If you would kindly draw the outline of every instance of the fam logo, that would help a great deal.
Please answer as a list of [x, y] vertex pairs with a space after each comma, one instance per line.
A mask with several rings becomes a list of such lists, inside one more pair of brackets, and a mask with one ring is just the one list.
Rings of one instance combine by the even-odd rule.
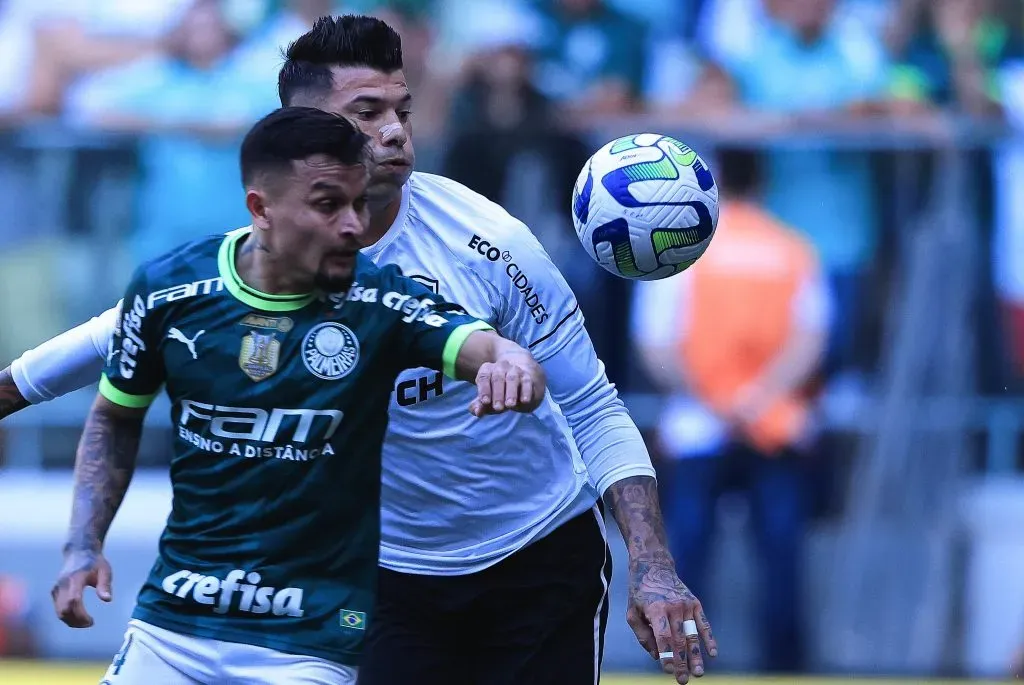
[[354, 333], [346, 326], [333, 322], [326, 322], [313, 327], [305, 336], [302, 346], [302, 357], [307, 370], [315, 376], [325, 380], [338, 380], [348, 375], [357, 364], [359, 357], [359, 343]]

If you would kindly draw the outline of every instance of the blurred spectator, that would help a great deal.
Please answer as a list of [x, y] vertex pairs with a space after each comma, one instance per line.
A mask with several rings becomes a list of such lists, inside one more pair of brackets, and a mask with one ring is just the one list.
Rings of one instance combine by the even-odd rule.
[[38, 656], [35, 636], [30, 621], [30, 604], [28, 591], [24, 582], [17, 578], [0, 574], [0, 662], [5, 658], [30, 658]]
[[20, 119], [27, 111], [29, 104], [29, 82], [25, 75], [31, 72], [35, 51], [35, 38], [31, 23], [24, 10], [9, 0], [0, 0], [0, 124]]
[[1010, 28], [994, 11], [991, 0], [902, 0], [890, 38], [899, 63], [893, 74], [893, 94], [901, 100], [956, 109], [975, 116], [998, 115], [1001, 110], [997, 68], [1017, 46]]
[[763, 0], [700, 0], [700, 5], [697, 9], [697, 28], [693, 37], [699, 48], [711, 60], [720, 64], [728, 64], [749, 54], [751, 43], [757, 39], [757, 35], [766, 19]]
[[29, 0], [8, 0], [22, 6], [22, 19], [35, 31], [36, 47], [29, 77], [29, 106], [34, 113], [59, 114], [66, 89], [76, 80], [99, 70], [115, 67], [156, 53], [161, 49], [160, 38], [178, 19], [190, 0], [170, 0], [130, 3], [119, 0], [75, 0], [59, 3], [46, 3]]
[[343, 9], [344, 3], [334, 0], [279, 0], [266, 7], [266, 20], [247, 35], [245, 41], [238, 47], [238, 59], [247, 64], [255, 71], [265, 76], [268, 82], [276, 83], [278, 72], [283, 63], [283, 53], [288, 44], [307, 31], [318, 17], [338, 13]]
[[68, 94], [68, 119], [96, 128], [141, 134], [140, 157], [142, 172], [136, 236], [133, 240], [132, 260], [136, 263], [164, 252], [186, 240], [248, 224], [249, 219], [243, 203], [237, 157], [238, 140], [245, 127], [278, 105], [274, 80], [253, 71], [235, 50], [238, 40], [216, 0], [194, 0], [173, 29], [162, 39], [166, 53], [85, 79]]
[[[997, 296], [1002, 305], [1005, 337], [1014, 374], [1018, 383], [1024, 380], [1024, 193], [1020, 192], [1021, 181], [1024, 177], [1024, 144], [1019, 139], [1009, 141], [995, 154], [996, 214], [992, 248], [993, 276]], [[1000, 89], [1005, 115], [1019, 137], [1024, 130], [1024, 59], [1017, 59], [1005, 65], [1000, 71]]]
[[[735, 111], [745, 113], [745, 119], [733, 121], [747, 132], [781, 133], [821, 128], [864, 113], [884, 111], [888, 70], [879, 38], [866, 31], [862, 22], [840, 21], [835, 14], [837, 0], [764, 0], [765, 16], [757, 21], [749, 41], [716, 51], [724, 57], [721, 66]], [[809, 149], [775, 149], [767, 154], [766, 207], [775, 215], [810, 238], [819, 254], [842, 313], [829, 344], [829, 367], [834, 370], [849, 370], [853, 363], [862, 282], [875, 253], [879, 221], [867, 153]]]
[[449, 149], [443, 167], [443, 173], [500, 204], [508, 179], [507, 174], [511, 160], [517, 155], [532, 152], [542, 155], [555, 170], [556, 184], [568, 199], [577, 174], [588, 156], [588, 150], [578, 139], [559, 130], [552, 101], [533, 85], [534, 59], [532, 51], [540, 37], [535, 15], [510, 5], [494, 5], [488, 24], [478, 32], [464, 70], [464, 81], [454, 95], [449, 116]]
[[641, 22], [608, 6], [604, 0], [539, 0], [538, 7], [547, 19], [537, 81], [540, 90], [566, 108], [576, 120], [584, 121], [590, 116], [619, 115], [637, 108], [644, 77], [647, 31]]
[[699, 597], [708, 597], [706, 564], [710, 556], [717, 500], [727, 490], [739, 489], [748, 497], [761, 577], [756, 634], [762, 637], [762, 670], [796, 673], [804, 668], [803, 584], [802, 573], [804, 542], [812, 505], [806, 452], [813, 434], [812, 384], [819, 368], [827, 336], [830, 309], [828, 289], [812, 246], [799, 234], [775, 220], [761, 208], [754, 157], [725, 152], [716, 175], [724, 198], [717, 232], [706, 254], [684, 274], [670, 279], [637, 284], [633, 338], [652, 378], [661, 381], [674, 398], [661, 422], [661, 452], [674, 458], [662, 485], [669, 512], [669, 531], [680, 574]]

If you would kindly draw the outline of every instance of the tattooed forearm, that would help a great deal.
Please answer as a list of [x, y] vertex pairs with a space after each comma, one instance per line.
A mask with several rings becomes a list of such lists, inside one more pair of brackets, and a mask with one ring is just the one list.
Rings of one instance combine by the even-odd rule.
[[[686, 683], [690, 673], [700, 677], [705, 671], [696, 634], [687, 634], [687, 622], [693, 620], [710, 656], [716, 656], [717, 650], [708, 621], [699, 601], [677, 575], [675, 565], [668, 548], [656, 482], [653, 477], [631, 477], [610, 486], [604, 496], [618, 524], [629, 550], [627, 620], [643, 648], [668, 671], [676, 674], [677, 682]], [[674, 655], [668, 662], [661, 656], [668, 651]]]
[[12, 414], [26, 407], [30, 404], [22, 395], [15, 383], [13, 377], [10, 366], [0, 371], [0, 419]]
[[673, 565], [668, 548], [665, 529], [655, 478], [644, 476], [638, 476], [625, 479], [610, 486], [606, 492], [604, 498], [612, 513], [627, 544], [630, 560], [636, 562], [642, 561]]
[[119, 416], [116, 410], [105, 409], [103, 400], [98, 400], [89, 415], [79, 445], [76, 457], [74, 490], [71, 523], [65, 551], [99, 552], [109, 528], [126, 492], [134, 470], [142, 428], [142, 416]]

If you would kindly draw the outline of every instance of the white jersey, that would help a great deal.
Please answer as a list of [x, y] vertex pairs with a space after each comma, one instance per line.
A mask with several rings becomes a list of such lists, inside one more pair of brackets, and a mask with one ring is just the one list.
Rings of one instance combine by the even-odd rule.
[[[393, 395], [388, 430], [383, 449], [381, 565], [394, 571], [435, 575], [467, 574], [485, 569], [590, 508], [611, 483], [632, 476], [655, 476], [646, 448], [595, 353], [573, 293], [529, 229], [498, 206], [450, 179], [416, 172], [405, 186], [399, 215], [385, 237], [364, 252], [378, 263], [396, 263], [406, 275], [420, 281], [529, 350], [545, 368], [549, 393], [541, 407], [532, 414], [511, 413], [477, 419], [467, 409], [476, 392], [474, 384], [450, 380], [429, 369], [408, 370], [400, 376]], [[64, 379], [83, 376], [73, 363], [54, 362], [54, 358], [78, 359], [105, 352], [109, 331], [96, 328], [113, 324], [115, 315], [94, 318], [89, 334], [79, 333], [78, 350], [52, 348], [60, 337], [23, 356], [13, 367], [15, 382], [30, 401], [41, 401], [73, 389]]]

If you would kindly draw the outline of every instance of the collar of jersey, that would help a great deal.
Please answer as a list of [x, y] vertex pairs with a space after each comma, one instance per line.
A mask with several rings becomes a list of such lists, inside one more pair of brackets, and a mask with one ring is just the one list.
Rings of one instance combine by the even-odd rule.
[[394, 221], [382, 238], [372, 245], [362, 249], [363, 254], [373, 259], [397, 238], [404, 231], [410, 203], [411, 187], [412, 179], [403, 186], [400, 209]]
[[235, 254], [239, 241], [250, 234], [252, 226], [238, 229], [227, 234], [220, 247], [218, 257], [218, 267], [220, 275], [226, 288], [234, 297], [250, 307], [264, 311], [278, 312], [298, 310], [313, 302], [316, 297], [315, 293], [287, 295], [279, 295], [264, 293], [245, 284], [238, 274], [235, 265]]

